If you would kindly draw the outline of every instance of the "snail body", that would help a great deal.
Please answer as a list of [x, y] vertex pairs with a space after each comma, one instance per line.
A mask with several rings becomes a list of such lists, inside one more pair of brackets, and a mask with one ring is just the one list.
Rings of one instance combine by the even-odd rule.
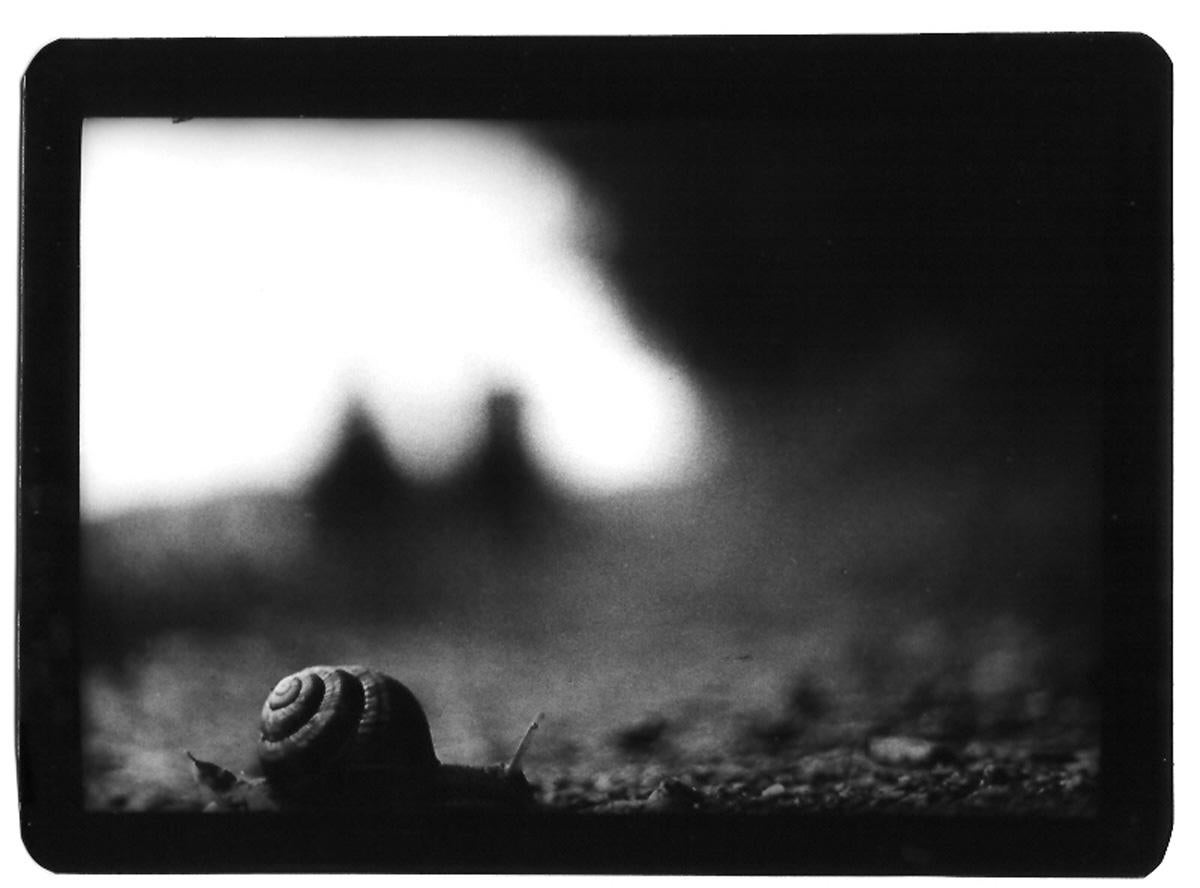
[[482, 768], [442, 764], [435, 754], [427, 718], [416, 696], [395, 678], [361, 666], [311, 666], [282, 678], [263, 702], [258, 753], [262, 771], [273, 792], [286, 807], [519, 807], [532, 803], [532, 790], [520, 769], [520, 760], [536, 722], [531, 726], [512, 761], [506, 765]]

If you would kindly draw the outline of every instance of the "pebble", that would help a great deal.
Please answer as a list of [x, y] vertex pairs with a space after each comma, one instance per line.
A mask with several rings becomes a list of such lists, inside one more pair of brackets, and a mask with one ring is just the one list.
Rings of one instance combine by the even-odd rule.
[[697, 790], [677, 779], [669, 779], [661, 782], [658, 786], [650, 795], [646, 803], [646, 807], [651, 810], [662, 811], [688, 811], [696, 809], [703, 799], [703, 795]]
[[969, 760], [982, 760], [995, 757], [995, 750], [990, 745], [978, 740], [973, 740], [966, 744], [962, 749], [962, 753], [963, 757]]
[[1005, 768], [995, 764], [989, 763], [983, 767], [980, 776], [982, 782], [989, 785], [1005, 785], [1011, 782], [1011, 776]]
[[780, 783], [776, 782], [764, 789], [761, 794], [761, 798], [774, 798], [785, 794], [786, 788]]
[[868, 753], [872, 759], [883, 764], [897, 766], [919, 767], [945, 761], [949, 758], [949, 750], [940, 744], [920, 738], [901, 736], [884, 736], [872, 738], [868, 744]]

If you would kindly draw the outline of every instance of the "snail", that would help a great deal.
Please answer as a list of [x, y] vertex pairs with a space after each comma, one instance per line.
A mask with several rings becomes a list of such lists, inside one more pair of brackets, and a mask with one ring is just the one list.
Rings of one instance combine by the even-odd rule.
[[310, 666], [282, 678], [267, 697], [262, 709], [258, 756], [264, 777], [272, 792], [284, 807], [385, 807], [518, 808], [532, 805], [533, 791], [519, 766], [539, 719], [530, 725], [509, 763], [487, 767], [442, 764], [435, 754], [428, 721], [416, 696], [396, 678], [361, 666]]

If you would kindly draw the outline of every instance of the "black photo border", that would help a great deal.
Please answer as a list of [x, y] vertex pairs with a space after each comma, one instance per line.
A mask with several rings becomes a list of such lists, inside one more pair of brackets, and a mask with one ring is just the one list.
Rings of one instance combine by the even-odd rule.
[[[33, 859], [55, 871], [282, 872], [442, 872], [1140, 875], [1162, 860], [1171, 831], [1171, 62], [1153, 40], [1138, 34], [981, 34], [955, 36], [420, 38], [69, 40], [51, 43], [32, 60], [23, 83], [18, 403], [17, 740], [22, 837]], [[1104, 685], [1100, 812], [1090, 819], [881, 816], [579, 816], [540, 814], [502, 819], [464, 814], [407, 820], [171, 814], [116, 815], [83, 810], [79, 704], [79, 216], [81, 128], [87, 117], [398, 117], [615, 120], [678, 118], [784, 119], [801, 109], [805, 114], [907, 116], [1083, 113], [1104, 118], [1126, 163], [1137, 208], [1107, 224], [1104, 369]]]

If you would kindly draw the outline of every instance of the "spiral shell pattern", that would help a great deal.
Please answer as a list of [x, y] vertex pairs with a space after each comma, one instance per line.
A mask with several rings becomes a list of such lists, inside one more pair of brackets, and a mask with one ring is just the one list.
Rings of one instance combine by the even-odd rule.
[[287, 793], [300, 794], [323, 787], [350, 785], [355, 780], [368, 782], [380, 776], [412, 775], [418, 779], [438, 766], [426, 717], [413, 693], [393, 677], [359, 666], [312, 666], [287, 676], [278, 682], [263, 704], [258, 752], [263, 773], [274, 786]]

